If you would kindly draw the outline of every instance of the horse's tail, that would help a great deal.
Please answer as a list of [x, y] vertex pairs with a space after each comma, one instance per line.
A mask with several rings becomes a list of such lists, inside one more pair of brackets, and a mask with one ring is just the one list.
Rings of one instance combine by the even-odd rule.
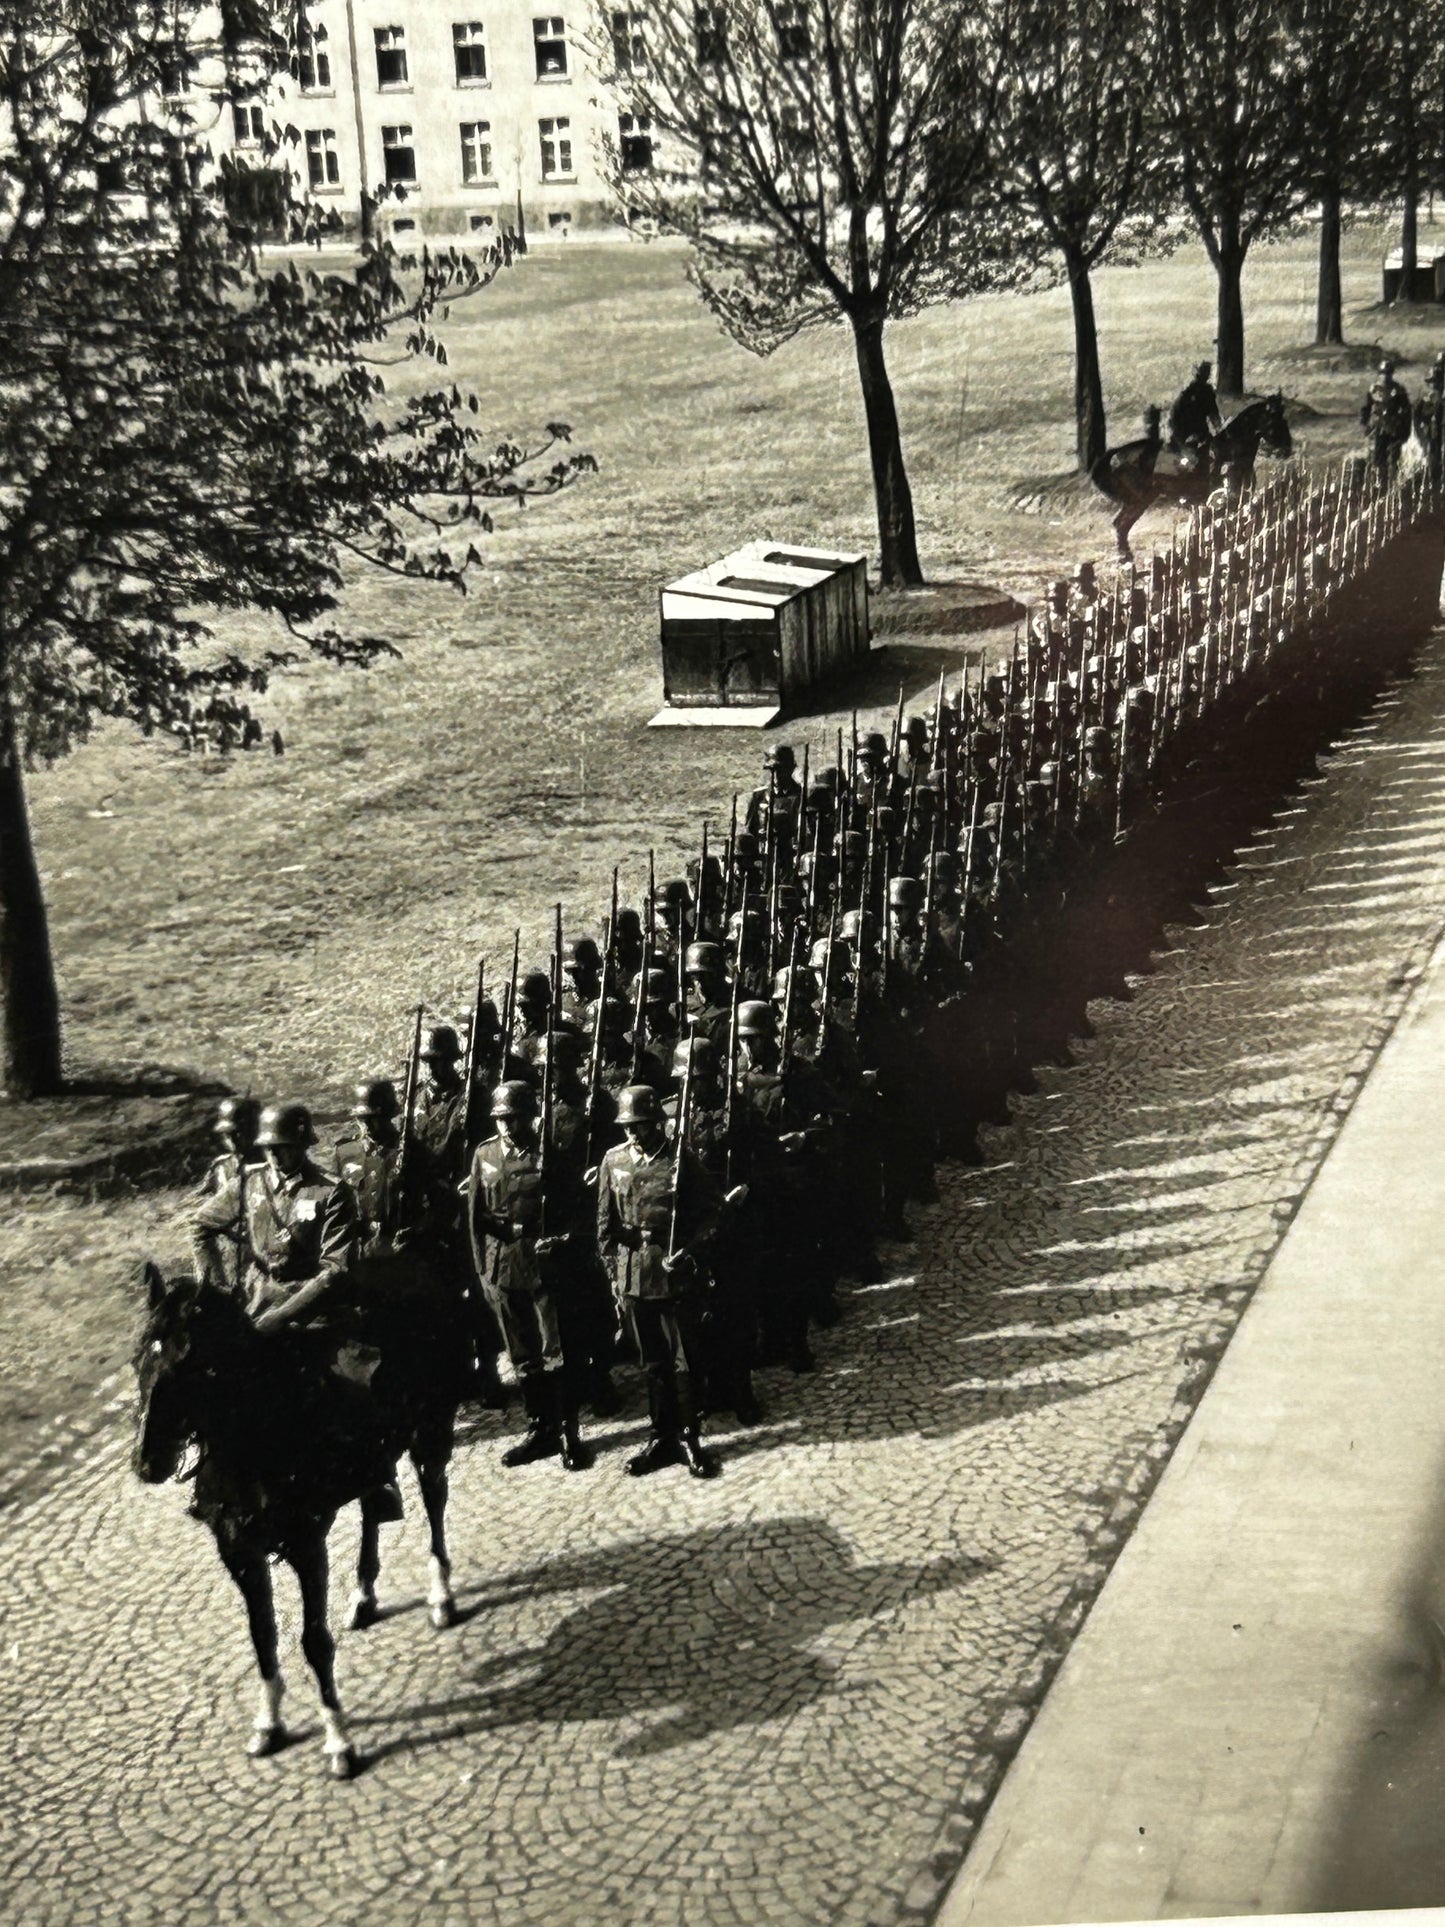
[[1103, 493], [1112, 495], [1113, 469], [1111, 452], [1107, 451], [1091, 463], [1088, 470], [1088, 476], [1091, 483]]

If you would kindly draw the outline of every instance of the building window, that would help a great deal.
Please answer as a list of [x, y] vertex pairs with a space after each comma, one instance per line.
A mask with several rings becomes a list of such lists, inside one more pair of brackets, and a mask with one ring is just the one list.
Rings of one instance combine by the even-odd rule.
[[264, 109], [259, 101], [253, 99], [233, 100], [232, 107], [236, 147], [255, 148], [263, 144], [265, 135]]
[[486, 122], [461, 123], [460, 130], [463, 183], [479, 183], [492, 178], [492, 152], [490, 138], [490, 123]]
[[485, 81], [488, 76], [484, 28], [482, 23], [474, 21], [453, 24], [453, 38], [456, 82], [460, 85]]
[[721, 64], [725, 55], [726, 41], [724, 11], [718, 5], [700, 5], [695, 8], [694, 16], [697, 58], [700, 65], [713, 66]]
[[191, 65], [183, 49], [177, 47], [161, 57], [159, 61], [159, 76], [161, 93], [164, 98], [175, 99], [188, 96], [191, 90]]
[[570, 210], [550, 211], [548, 217], [549, 229], [566, 231], [572, 225], [572, 215]]
[[408, 84], [408, 66], [404, 28], [399, 25], [374, 29], [378, 88], [404, 86]]
[[543, 178], [571, 177], [572, 173], [572, 148], [569, 117], [540, 119], [541, 169]]
[[558, 16], [533, 19], [534, 42], [537, 79], [565, 77], [568, 71], [564, 20]]
[[414, 183], [417, 177], [412, 127], [408, 125], [382, 127], [383, 158], [386, 184], [391, 185]]
[[647, 115], [621, 112], [619, 116], [619, 147], [621, 167], [624, 172], [644, 172], [651, 169], [653, 160], [652, 122]]
[[323, 24], [311, 22], [303, 11], [299, 19], [297, 29], [297, 73], [298, 83], [303, 93], [328, 92], [332, 86], [327, 29]]
[[780, 58], [789, 62], [806, 61], [810, 54], [810, 41], [805, 6], [801, 0], [782, 0], [777, 11], [777, 26]]
[[469, 218], [469, 227], [471, 232], [475, 233], [490, 232], [495, 228], [495, 221], [493, 215], [472, 213]]
[[309, 183], [312, 190], [320, 191], [340, 187], [340, 174], [335, 131], [330, 129], [306, 131], [305, 141]]
[[797, 103], [785, 100], [778, 117], [779, 143], [783, 156], [795, 165], [804, 163], [812, 150], [811, 127]]
[[620, 72], [646, 73], [647, 61], [643, 13], [636, 11], [613, 11], [611, 15], [611, 35], [615, 65]]

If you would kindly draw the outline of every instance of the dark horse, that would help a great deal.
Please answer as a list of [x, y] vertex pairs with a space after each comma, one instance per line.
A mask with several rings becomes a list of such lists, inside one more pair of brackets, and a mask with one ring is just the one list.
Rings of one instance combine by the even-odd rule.
[[1090, 479], [1117, 507], [1112, 519], [1121, 560], [1131, 559], [1129, 534], [1137, 520], [1155, 504], [1169, 499], [1183, 505], [1201, 502], [1224, 481], [1227, 467], [1244, 487], [1252, 486], [1256, 458], [1261, 450], [1286, 459], [1294, 446], [1280, 391], [1246, 405], [1211, 438], [1202, 460], [1190, 466], [1165, 448], [1157, 434], [1157, 411], [1151, 410], [1153, 433], [1108, 451], [1090, 469]]
[[286, 1745], [270, 1564], [279, 1557], [294, 1569], [301, 1593], [303, 1653], [317, 1681], [323, 1712], [325, 1754], [332, 1777], [346, 1779], [358, 1768], [333, 1678], [334, 1643], [327, 1623], [328, 1533], [341, 1505], [362, 1501], [362, 1544], [351, 1624], [368, 1625], [376, 1616], [375, 1583], [379, 1570], [377, 1488], [389, 1479], [397, 1455], [405, 1450], [416, 1469], [430, 1528], [429, 1617], [438, 1629], [456, 1623], [444, 1523], [458, 1386], [456, 1360], [464, 1355], [450, 1301], [423, 1260], [400, 1254], [361, 1260], [346, 1284], [376, 1362], [368, 1384], [331, 1370], [306, 1331], [259, 1333], [233, 1295], [185, 1276], [167, 1283], [151, 1263], [144, 1270], [149, 1306], [136, 1353], [139, 1405], [133, 1468], [149, 1484], [177, 1475], [192, 1443], [199, 1449], [192, 1513], [209, 1527], [224, 1565], [242, 1594], [263, 1686], [248, 1751], [257, 1758]]

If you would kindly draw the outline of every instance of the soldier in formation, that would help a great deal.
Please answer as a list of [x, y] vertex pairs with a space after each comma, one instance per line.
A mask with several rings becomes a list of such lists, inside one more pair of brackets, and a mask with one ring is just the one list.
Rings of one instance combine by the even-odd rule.
[[[890, 729], [846, 730], [799, 762], [786, 744], [769, 752], [764, 781], [676, 879], [649, 882], [644, 903], [613, 904], [599, 932], [564, 932], [559, 906], [550, 959], [520, 970], [517, 939], [504, 995], [477, 993], [467, 1025], [417, 1023], [405, 1087], [374, 1077], [361, 1085], [331, 1174], [313, 1162], [310, 1116], [296, 1104], [268, 1107], [248, 1153], [247, 1118], [232, 1101], [220, 1121], [228, 1161], [214, 1166], [195, 1221], [197, 1263], [244, 1298], [261, 1327], [304, 1330], [333, 1363], [348, 1363], [329, 1315], [340, 1279], [361, 1254], [420, 1240], [471, 1296], [479, 1385], [494, 1387], [500, 1351], [520, 1389], [528, 1423], [504, 1461], [589, 1465], [581, 1414], [616, 1410], [611, 1367], [631, 1356], [646, 1377], [649, 1435], [626, 1468], [639, 1478], [672, 1465], [705, 1479], [718, 1469], [702, 1433], [708, 1415], [757, 1420], [759, 1372], [814, 1369], [813, 1333], [837, 1319], [836, 1281], [877, 1277], [879, 1242], [910, 1235], [909, 1209], [934, 1195], [934, 1166], [1051, 1046], [1027, 1014], [1067, 1003], [1055, 932], [1088, 851], [1113, 848], [1235, 702], [1256, 699], [1286, 641], [1339, 580], [1388, 541], [1432, 494], [1428, 473], [1383, 487], [1361, 462], [1312, 488], [1293, 467], [1246, 496], [1223, 496], [1195, 514], [1170, 552], [1105, 586], [1088, 567], [1053, 586], [1001, 662], [983, 663], [911, 718], [900, 701]], [[1438, 474], [1445, 362], [1440, 363], [1421, 407]]]

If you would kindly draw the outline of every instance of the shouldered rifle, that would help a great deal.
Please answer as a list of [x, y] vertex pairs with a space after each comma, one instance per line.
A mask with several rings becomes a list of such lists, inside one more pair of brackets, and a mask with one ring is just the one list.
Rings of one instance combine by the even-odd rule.
[[[786, 1081], [791, 1054], [791, 1025], [793, 1002], [794, 971], [790, 963], [787, 971], [781, 1017], [781, 1030], [779, 1076]], [[784, 1090], [784, 1102], [786, 1105], [786, 1090]]]
[[980, 817], [982, 796], [981, 788], [976, 786], [973, 792], [971, 820], [968, 827], [963, 886], [960, 903], [958, 942], [958, 959], [963, 962], [965, 954], [967, 923], [972, 900], [975, 850]]
[[832, 895], [824, 961], [821, 1008], [817, 1041], [817, 1053], [820, 1066], [826, 1043], [830, 1010], [829, 1004], [832, 973], [832, 964], [837, 922], [837, 892]]
[[485, 959], [480, 959], [478, 963], [475, 995], [470, 1028], [464, 1060], [463, 1138], [465, 1151], [469, 1155], [474, 1146], [477, 1102], [476, 1090], [480, 1058], [480, 1019], [484, 998]]
[[728, 1185], [732, 1183], [738, 1047], [738, 1023], [747, 923], [748, 891], [744, 882], [741, 903], [739, 933], [731, 992], [727, 1053], [727, 1079], [724, 1114], [724, 1132], [726, 1143], [725, 1179]]
[[[555, 1051], [557, 1004], [555, 996], [548, 1006], [546, 1032], [546, 1053], [543, 1078], [541, 1123], [538, 1156], [539, 1198], [538, 1237], [546, 1236], [547, 1196], [554, 1104], [555, 1070]], [[560, 946], [552, 960], [554, 982], [560, 978]], [[561, 913], [558, 905], [558, 928]]]
[[645, 1041], [647, 982], [652, 962], [652, 934], [650, 926], [644, 937], [641, 965], [639, 970], [635, 1002], [632, 1047], [631, 1081], [636, 1083], [640, 1076], [642, 1055]]
[[502, 1016], [502, 1054], [500, 1076], [503, 1081], [507, 1078], [512, 1050], [518, 977], [520, 930], [514, 932], [513, 954]]
[[689, 1043], [685, 1061], [675, 1133], [672, 1195], [671, 1199], [667, 1255], [670, 1260], [677, 1255], [680, 1203], [685, 1165], [693, 1075], [693, 1051]]
[[724, 891], [722, 913], [722, 927], [724, 940], [732, 913], [738, 827], [738, 793], [734, 792], [732, 798], [731, 820], [725, 851]]
[[709, 879], [709, 846], [708, 823], [705, 818], [703, 824], [697, 894], [694, 909], [694, 935], [697, 940], [705, 940], [707, 936], [707, 903]]
[[[599, 989], [589, 1065], [587, 1094], [585, 1111], [587, 1140], [584, 1164], [589, 1169], [594, 1160], [597, 1103], [601, 1080], [604, 1015], [611, 985], [613, 966], [613, 931], [615, 924], [615, 911], [605, 929]], [[616, 886], [616, 872], [614, 872], [614, 893]]]
[[904, 685], [900, 683], [898, 699], [891, 732], [889, 750], [889, 778], [896, 776], [902, 736], [905, 701]]
[[940, 819], [935, 815], [932, 826], [931, 845], [927, 869], [923, 915], [923, 951], [920, 969], [921, 978], [927, 981], [929, 953], [933, 946], [933, 919], [935, 908], [937, 865], [936, 860], [940, 847]]
[[401, 1127], [397, 1157], [395, 1191], [400, 1195], [412, 1161], [415, 1125], [415, 1110], [419, 1077], [425, 1004], [421, 1002], [416, 1006], [411, 1044], [404, 1086]]

